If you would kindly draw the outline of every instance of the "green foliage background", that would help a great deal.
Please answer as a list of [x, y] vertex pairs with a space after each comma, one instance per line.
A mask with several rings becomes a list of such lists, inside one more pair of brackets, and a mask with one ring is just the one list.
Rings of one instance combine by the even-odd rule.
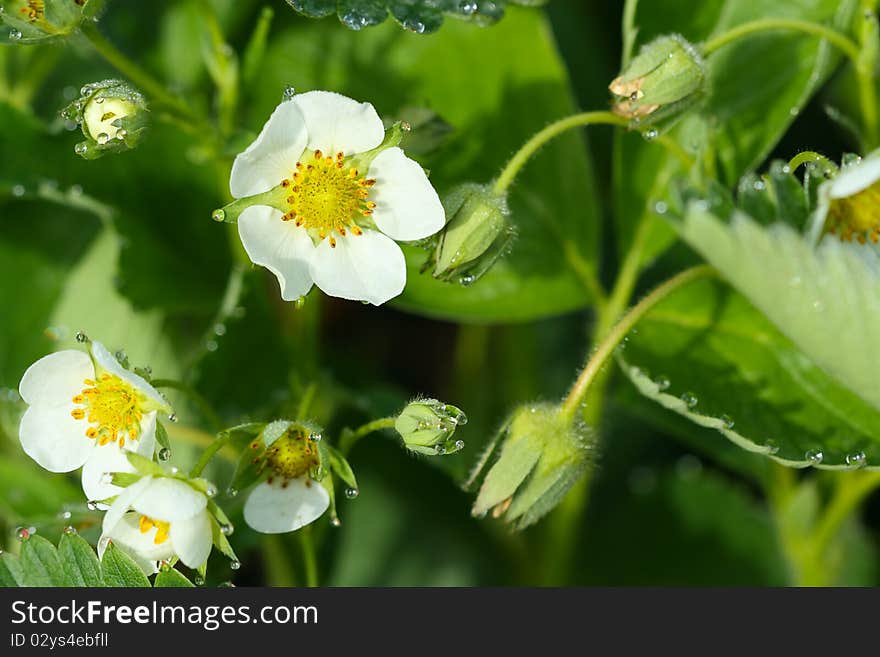
[[[15, 528], [29, 525], [54, 543], [68, 524], [94, 543], [100, 517], [83, 505], [77, 476], [45, 474], [22, 453], [17, 439], [17, 383], [28, 364], [50, 351], [71, 345], [79, 329], [164, 378], [180, 378], [203, 394], [227, 424], [291, 415], [309, 382], [319, 384], [312, 413], [333, 438], [340, 430], [395, 411], [419, 393], [465, 408], [471, 421], [460, 432], [468, 447], [458, 455], [431, 460], [408, 457], [389, 435], [371, 436], [350, 455], [361, 489], [357, 500], [341, 500], [342, 527], [334, 529], [322, 518], [315, 527], [321, 583], [333, 585], [643, 584], [779, 585], [800, 581], [787, 544], [812, 522], [835, 479], [803, 476], [728, 441], [714, 426], [702, 427], [637, 392], [646, 371], [672, 378], [674, 396], [697, 389], [711, 418], [731, 417], [753, 445], [797, 434], [790, 461], [828, 443], [828, 432], [857, 434], [866, 452], [877, 443], [875, 412], [840, 385], [820, 397], [851, 413], [832, 422], [799, 376], [825, 376], [750, 304], [721, 282], [706, 282], [672, 298], [647, 319], [618, 360], [601, 425], [603, 451], [590, 485], [590, 504], [563, 550], [555, 539], [555, 517], [519, 535], [494, 521], [470, 518], [471, 496], [458, 485], [505, 416], [520, 402], [563, 397], [587, 351], [593, 299], [580, 271], [591, 268], [608, 284], [637, 242], [640, 292], [699, 259], [652, 210], [682, 166], [667, 151], [636, 133], [602, 128], [569, 133], [542, 150], [512, 189], [512, 213], [520, 233], [513, 252], [473, 287], [455, 287], [417, 274], [425, 253], [410, 248], [407, 292], [382, 309], [312, 295], [301, 309], [280, 302], [274, 278], [261, 268], [243, 272], [241, 298], [221, 309], [239, 247], [235, 229], [210, 221], [211, 210], [227, 202], [228, 165], [280, 100], [283, 88], [334, 90], [374, 104], [383, 117], [407, 119], [415, 108], [430, 108], [452, 128], [451, 134], [415, 152], [441, 194], [460, 181], [489, 182], [518, 147], [544, 125], [576, 110], [608, 107], [607, 83], [618, 73], [625, 38], [639, 44], [671, 30], [697, 42], [747, 20], [775, 14], [849, 27], [858, 3], [838, 0], [642, 2], [633, 29], [621, 29], [623, 7], [615, 3], [555, 1], [545, 8], [510, 6], [497, 26], [483, 27], [449, 18], [434, 35], [407, 34], [391, 21], [354, 33], [334, 20], [310, 21], [278, 2], [263, 61], [244, 71], [234, 124], [221, 145], [160, 121], [133, 152], [86, 162], [72, 153], [78, 135], [68, 132], [57, 113], [85, 83], [117, 75], [81, 42], [0, 48], [0, 396], [0, 546], [16, 548]], [[829, 46], [803, 34], [759, 34], [710, 58], [706, 112], [681, 121], [670, 134], [691, 149], [712, 148], [719, 178], [727, 187], [774, 156], [788, 159], [804, 146], [836, 156], [858, 146], [822, 113], [827, 103], [849, 111], [856, 105], [851, 73]], [[203, 112], [215, 102], [204, 57], [199, 2], [120, 2], [112, 2], [99, 27], [123, 50]], [[303, 582], [296, 536], [262, 537], [248, 531], [240, 517], [240, 500], [223, 500], [238, 529], [232, 539], [243, 565], [236, 573], [219, 557], [209, 568], [209, 583], [288, 585]], [[869, 500], [863, 518], [849, 518], [829, 549], [826, 583], [876, 584], [876, 500]], [[175, 463], [189, 465], [211, 437], [205, 417], [182, 397], [174, 397], [181, 422], [170, 427]], [[262, 7], [248, 0], [213, 1], [226, 39], [241, 52]], [[232, 465], [220, 460], [208, 474], [220, 483], [228, 480]], [[774, 500], [772, 482], [781, 477], [792, 496]], [[773, 373], [748, 387], [751, 370]]]

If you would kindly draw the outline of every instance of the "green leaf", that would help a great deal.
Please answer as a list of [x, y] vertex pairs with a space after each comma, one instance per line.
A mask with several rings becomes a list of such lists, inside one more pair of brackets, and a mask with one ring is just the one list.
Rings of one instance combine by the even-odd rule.
[[764, 229], [742, 213], [735, 213], [728, 225], [697, 204], [692, 203], [680, 228], [682, 237], [706, 258], [727, 280], [759, 309], [812, 360], [876, 408], [880, 408], [880, 388], [875, 384], [880, 360], [876, 346], [880, 337], [880, 256], [873, 246], [842, 242], [832, 235], [825, 236], [817, 248], [813, 248], [803, 236], [784, 224], [776, 224]]
[[358, 489], [357, 481], [354, 473], [347, 459], [336, 449], [332, 446], [321, 441], [319, 447], [324, 454], [326, 454], [329, 460], [329, 464], [335, 474], [348, 486], [354, 490]]
[[[548, 123], [575, 111], [566, 68], [559, 56], [546, 20], [539, 11], [510, 10], [504, 21], [490, 31], [453, 21], [438, 34], [427, 39], [402, 32], [387, 24], [358, 35], [322, 24], [286, 31], [272, 42], [266, 56], [265, 74], [253, 104], [252, 127], [261, 126], [279, 100], [281, 91], [290, 81], [289, 52], [322, 53], [300, 59], [296, 77], [298, 90], [328, 88], [374, 103], [382, 116], [397, 116], [402, 108], [417, 106], [435, 109], [456, 131], [453, 137], [421, 160], [441, 198], [456, 185], [468, 181], [484, 183], [495, 178], [509, 157], [525, 142]], [[599, 196], [584, 147], [583, 133], [571, 132], [549, 144], [525, 167], [511, 191], [511, 218], [520, 233], [509, 255], [470, 288], [438, 281], [419, 271], [429, 253], [416, 247], [405, 247], [408, 268], [406, 292], [394, 302], [401, 308], [422, 315], [479, 322], [523, 321], [567, 312], [589, 304], [589, 293], [570, 263], [575, 258], [588, 268], [595, 268], [598, 248]], [[528, 57], [523, 56], [523, 44], [528, 44]], [[507, 119], [515, 113], [513, 125]]]
[[103, 585], [100, 563], [94, 550], [87, 541], [78, 535], [64, 533], [58, 545], [58, 553], [60, 558], [64, 581], [63, 585], [73, 587], [98, 587]]
[[154, 588], [166, 587], [185, 588], [194, 587], [193, 583], [176, 569], [168, 567], [161, 569], [156, 576], [153, 584]]
[[33, 535], [22, 542], [20, 561], [23, 577], [23, 585], [30, 587], [53, 587], [65, 585], [65, 580], [57, 550], [51, 542], [38, 535]]
[[104, 581], [104, 585], [110, 587], [150, 587], [150, 583], [139, 566], [125, 553], [110, 542], [105, 550], [101, 563]]
[[0, 555], [0, 586], [5, 587], [13, 587], [24, 586], [24, 577], [20, 561], [17, 556], [7, 552], [2, 552]]
[[322, 18], [335, 14], [343, 25], [355, 31], [382, 23], [391, 15], [404, 29], [419, 34], [434, 32], [443, 24], [444, 14], [460, 19], [469, 20], [483, 26], [495, 23], [504, 16], [504, 7], [510, 4], [527, 5], [543, 4], [544, 0], [330, 0], [287, 0], [288, 4], [301, 14], [313, 18]]
[[[724, 47], [707, 57], [709, 87], [702, 112], [706, 119], [691, 116], [673, 129], [669, 135], [686, 148], [704, 152], [720, 164], [720, 178], [729, 185], [764, 160], [816, 91], [822, 86], [841, 59], [838, 51], [814, 36], [779, 30], [755, 34]], [[635, 20], [640, 45], [663, 33], [679, 33], [695, 44], [748, 21], [775, 16], [824, 23], [848, 34], [858, 5], [857, 0], [819, 0], [807, 3], [796, 0], [781, 0], [770, 4], [746, 0], [712, 0], [700, 3], [638, 2]], [[655, 201], [663, 199], [668, 180], [682, 167], [675, 158], [645, 141], [638, 133], [617, 133], [615, 155], [616, 200], [621, 253], [626, 253], [636, 237], [638, 227], [652, 216]], [[654, 220], [646, 230], [642, 262], [655, 257], [674, 241], [674, 233], [663, 224]]]
[[740, 295], [716, 280], [690, 284], [657, 305], [641, 322], [620, 356], [624, 371], [641, 393], [702, 427], [714, 428], [740, 448], [766, 455], [788, 466], [840, 469], [880, 463], [880, 413], [822, 371]]

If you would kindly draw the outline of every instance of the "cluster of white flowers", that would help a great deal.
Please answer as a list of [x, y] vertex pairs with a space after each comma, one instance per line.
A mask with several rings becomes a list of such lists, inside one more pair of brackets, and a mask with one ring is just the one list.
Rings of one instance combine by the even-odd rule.
[[[403, 292], [407, 265], [397, 241], [417, 241], [438, 232], [445, 223], [444, 210], [423, 169], [386, 138], [384, 125], [373, 107], [331, 92], [316, 91], [295, 96], [279, 104], [254, 142], [234, 160], [230, 182], [232, 195], [241, 199], [281, 189], [285, 210], [255, 201], [242, 212], [237, 223], [241, 240], [252, 261], [269, 269], [278, 278], [284, 300], [301, 298], [315, 285], [330, 295], [379, 305]], [[20, 422], [20, 440], [25, 452], [50, 472], [70, 472], [82, 467], [82, 487], [88, 499], [105, 511], [98, 551], [102, 556], [110, 540], [131, 555], [146, 573], [155, 573], [160, 562], [179, 560], [191, 568], [203, 569], [214, 544], [223, 549], [218, 512], [201, 480], [189, 480], [152, 462], [156, 451], [157, 415], [172, 413], [167, 401], [147, 380], [125, 368], [100, 342], [92, 342], [89, 351], [63, 350], [40, 359], [24, 373], [19, 394], [28, 406]], [[321, 451], [311, 435], [289, 423], [271, 423], [257, 440], [259, 475], [243, 509], [245, 522], [260, 533], [293, 532], [323, 515], [332, 503], [332, 477], [322, 482]], [[134, 453], [155, 469], [136, 468]], [[115, 473], [127, 473], [129, 479], [113, 478]]]

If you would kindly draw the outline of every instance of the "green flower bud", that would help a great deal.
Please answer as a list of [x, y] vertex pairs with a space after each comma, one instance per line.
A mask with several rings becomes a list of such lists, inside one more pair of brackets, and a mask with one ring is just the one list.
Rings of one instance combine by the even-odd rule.
[[[482, 516], [491, 511], [493, 517], [503, 517], [506, 521], [521, 529], [535, 522], [555, 507], [580, 477], [586, 473], [591, 465], [595, 438], [591, 429], [572, 421], [561, 413], [558, 405], [539, 404], [522, 407], [515, 411], [501, 432], [500, 454], [485, 476], [472, 511], [474, 516]], [[479, 476], [495, 451], [496, 442], [478, 465], [472, 480]]]
[[699, 98], [703, 89], [706, 77], [703, 60], [697, 49], [679, 35], [663, 35], [645, 45], [622, 73], [610, 83], [609, 88], [614, 96], [613, 110], [616, 114], [644, 123], [652, 123], [679, 114]]
[[417, 399], [406, 406], [395, 422], [395, 428], [403, 439], [406, 448], [414, 452], [430, 455], [450, 454], [461, 450], [464, 446], [464, 441], [452, 439], [456, 429], [467, 422], [465, 414], [458, 408], [433, 399]]
[[99, 82], [88, 84], [81, 88], [81, 96], [61, 111], [63, 117], [79, 124], [86, 139], [76, 145], [75, 152], [86, 159], [95, 159], [109, 153], [116, 153], [131, 149], [137, 146], [147, 128], [149, 113], [145, 100], [141, 94], [126, 83], [118, 80], [109, 79]]
[[444, 204], [450, 220], [440, 234], [434, 252], [426, 267], [433, 264], [434, 270], [432, 275], [439, 280], [456, 281], [464, 285], [472, 284], [490, 269], [500, 256], [508, 250], [515, 235], [515, 229], [510, 224], [506, 196], [497, 194], [488, 186], [471, 183], [466, 183], [452, 191]]
[[76, 29], [84, 18], [90, 18], [96, 9], [91, 6], [97, 4], [93, 1], [85, 0], [0, 0], [0, 20], [10, 28], [9, 39], [21, 43], [35, 43], [68, 35]]

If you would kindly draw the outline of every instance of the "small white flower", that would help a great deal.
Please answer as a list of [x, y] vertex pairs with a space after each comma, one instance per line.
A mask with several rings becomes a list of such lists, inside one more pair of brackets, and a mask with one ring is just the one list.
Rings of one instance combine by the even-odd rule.
[[51, 472], [68, 472], [82, 467], [82, 487], [88, 499], [101, 500], [116, 494], [122, 489], [107, 482], [103, 474], [111, 472], [134, 472], [123, 451], [132, 450], [151, 459], [155, 445], [156, 411], [167, 409], [167, 403], [155, 389], [142, 378], [123, 368], [102, 344], [93, 341], [90, 356], [82, 351], [68, 350], [53, 353], [32, 364], [24, 374], [19, 386], [21, 398], [29, 405], [20, 422], [19, 435], [23, 450], [40, 465]]
[[269, 427], [263, 434], [265, 450], [257, 459], [259, 471], [270, 470], [269, 478], [255, 487], [246, 500], [243, 511], [245, 522], [258, 532], [271, 534], [295, 531], [319, 518], [328, 509], [330, 501], [329, 493], [321, 483], [312, 479], [310, 474], [322, 464], [318, 447], [308, 434], [296, 427], [285, 426], [283, 431], [273, 431]]
[[816, 210], [813, 215], [810, 236], [814, 242], [820, 238], [823, 231], [827, 230], [845, 241], [855, 240], [863, 244], [869, 240], [876, 243], [880, 238], [880, 222], [877, 218], [876, 209], [880, 200], [880, 151], [875, 151], [849, 165], [844, 165], [832, 179], [822, 183], [818, 190]]
[[159, 562], [177, 556], [186, 566], [198, 568], [205, 564], [212, 548], [212, 525], [205, 494], [182, 481], [173, 478], [146, 476], [124, 489], [118, 496], [104, 516], [101, 539], [98, 544], [99, 557], [103, 555], [109, 541], [130, 555], [148, 575], [157, 572]]
[[277, 107], [255, 141], [234, 160], [230, 182], [232, 196], [239, 198], [265, 192], [282, 184], [288, 192], [286, 212], [259, 204], [247, 208], [238, 219], [239, 235], [251, 261], [270, 270], [279, 280], [283, 300], [294, 300], [306, 294], [314, 283], [328, 295], [380, 305], [401, 293], [406, 282], [406, 265], [402, 251], [395, 242], [419, 240], [438, 232], [446, 222], [443, 208], [423, 169], [396, 147], [386, 148], [373, 157], [365, 158], [366, 170], [359, 169], [359, 157], [382, 144], [386, 131], [373, 106], [327, 91], [314, 91], [294, 96]]

